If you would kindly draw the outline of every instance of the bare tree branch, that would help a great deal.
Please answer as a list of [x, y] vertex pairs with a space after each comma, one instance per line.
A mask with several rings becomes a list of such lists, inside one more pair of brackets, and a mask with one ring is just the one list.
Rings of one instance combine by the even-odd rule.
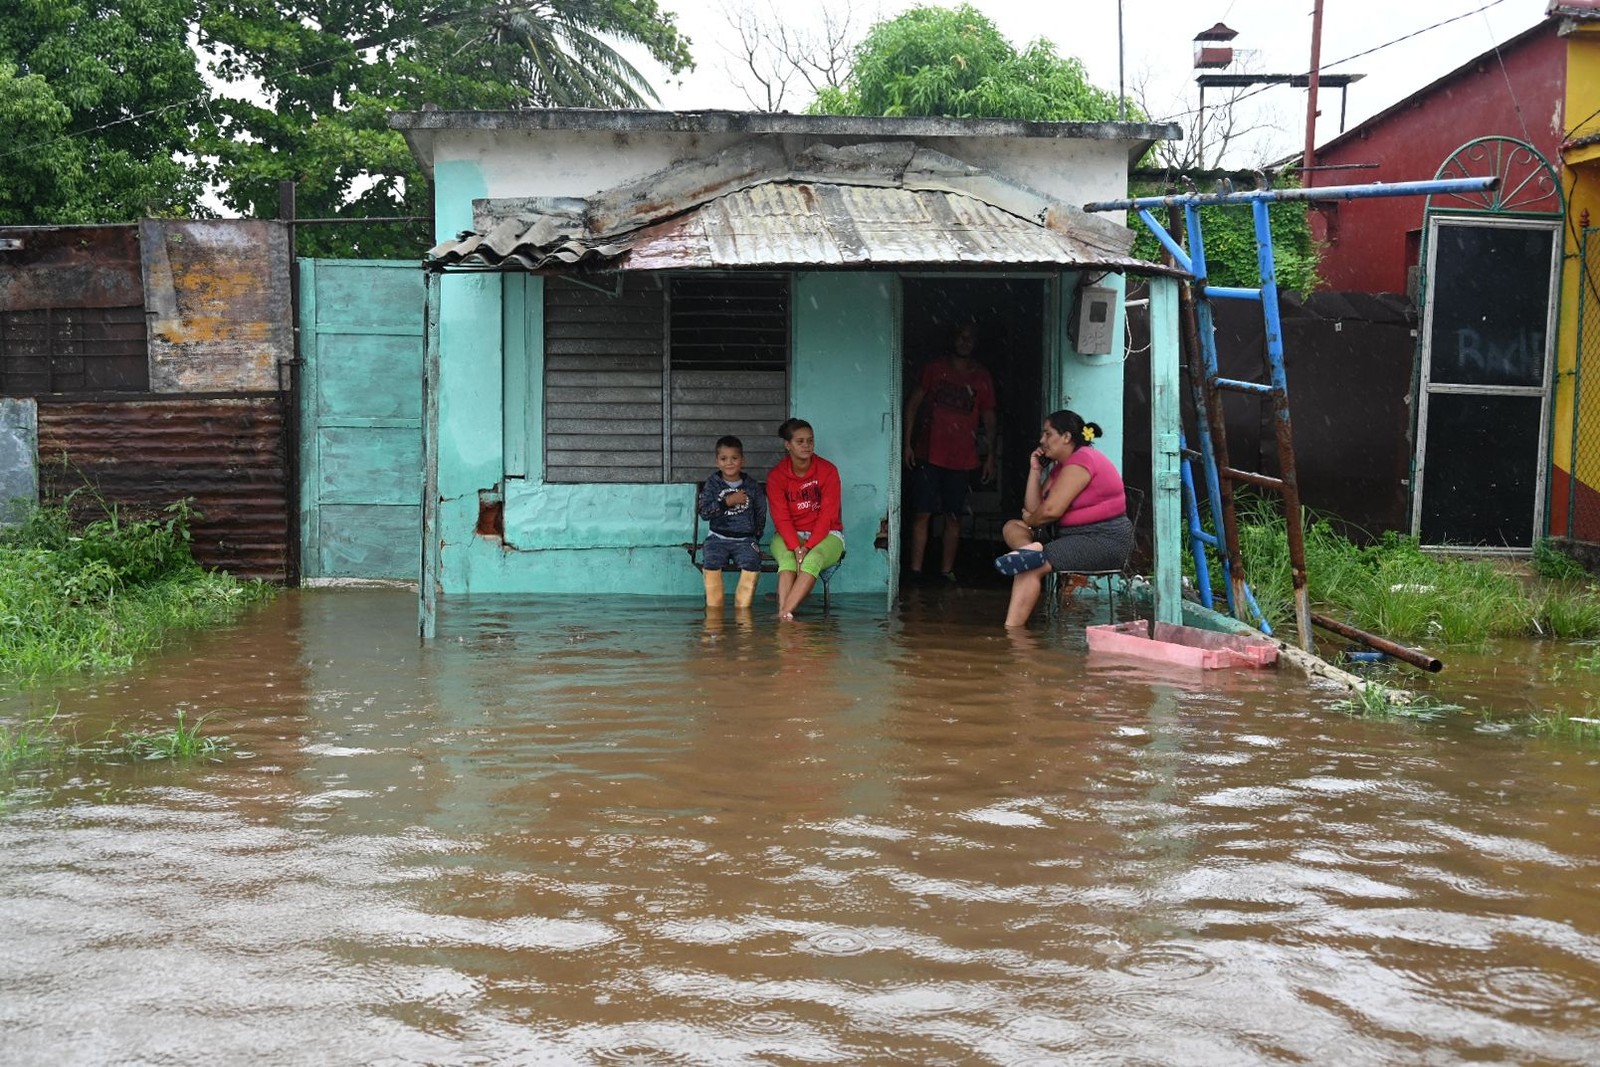
[[839, 86], [850, 70], [850, 61], [863, 21], [862, 13], [843, 2], [824, 0], [808, 7], [813, 14], [813, 25], [801, 24], [794, 11], [782, 12], [776, 0], [725, 0], [721, 8], [734, 36], [721, 44], [729, 60], [724, 70], [754, 108], [764, 111], [781, 111], [791, 104], [802, 107], [810, 101], [798, 99], [803, 84], [812, 99], [825, 88]]
[[[1244, 106], [1244, 101], [1259, 95], [1260, 87], [1238, 87], [1208, 96], [1203, 115], [1199, 110], [1198, 92], [1194, 92], [1164, 106], [1153, 103], [1149, 70], [1134, 76], [1129, 94], [1153, 121], [1177, 123], [1186, 129], [1184, 140], [1159, 142], [1154, 149], [1156, 165], [1178, 171], [1221, 169], [1230, 157], [1247, 150], [1253, 135], [1268, 131], [1282, 132], [1282, 126], [1270, 111], [1263, 111], [1260, 106]], [[1228, 163], [1238, 169], [1257, 169], [1271, 162], [1261, 144], [1256, 144], [1255, 157], [1247, 160], [1233, 159]]]

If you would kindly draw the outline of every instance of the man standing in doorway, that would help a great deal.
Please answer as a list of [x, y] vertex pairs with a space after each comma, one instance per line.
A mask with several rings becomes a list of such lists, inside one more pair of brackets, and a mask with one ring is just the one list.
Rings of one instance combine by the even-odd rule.
[[955, 332], [952, 355], [931, 361], [923, 368], [917, 386], [908, 399], [905, 418], [904, 463], [910, 469], [914, 515], [908, 564], [913, 576], [922, 574], [932, 518], [936, 513], [944, 516], [939, 574], [943, 581], [953, 582], [960, 528], [971, 472], [980, 467], [976, 431], [981, 421], [989, 445], [982, 462], [982, 482], [989, 483], [994, 477], [996, 428], [997, 424], [994, 383], [988, 371], [973, 358], [977, 337], [976, 325], [967, 322]]

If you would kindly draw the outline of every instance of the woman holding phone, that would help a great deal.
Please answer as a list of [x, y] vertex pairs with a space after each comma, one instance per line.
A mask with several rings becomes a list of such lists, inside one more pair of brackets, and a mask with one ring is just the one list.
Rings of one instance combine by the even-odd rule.
[[1134, 531], [1126, 513], [1126, 496], [1122, 478], [1113, 463], [1091, 443], [1104, 432], [1070, 410], [1058, 410], [1045, 417], [1038, 448], [1030, 454], [1030, 469], [1021, 516], [1006, 523], [1001, 536], [1011, 551], [995, 559], [996, 570], [1014, 578], [1005, 626], [1025, 626], [1040, 597], [1044, 576], [1054, 571], [1106, 570], [1123, 566], [1134, 549]]

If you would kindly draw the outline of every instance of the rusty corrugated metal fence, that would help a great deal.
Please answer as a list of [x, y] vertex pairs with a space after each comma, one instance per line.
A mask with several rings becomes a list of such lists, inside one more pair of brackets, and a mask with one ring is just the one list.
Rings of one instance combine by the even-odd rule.
[[0, 394], [37, 399], [39, 484], [43, 501], [71, 498], [73, 510], [88, 519], [103, 505], [145, 517], [184, 497], [194, 500], [193, 551], [200, 563], [248, 578], [285, 581], [292, 577], [290, 427], [286, 420], [286, 379], [279, 370], [294, 359], [289, 234], [283, 223], [249, 220], [148, 220], [136, 225], [93, 227], [19, 227], [0, 230], [10, 241], [0, 252]]
[[288, 568], [286, 451], [283, 405], [277, 396], [249, 397], [145, 397], [116, 400], [79, 401], [41, 397], [38, 408], [41, 491], [46, 498], [58, 499], [85, 487], [72, 501], [75, 512], [91, 519], [102, 501], [135, 516], [150, 516], [177, 499], [191, 498], [198, 516], [192, 524], [194, 554], [202, 565], [226, 570], [239, 577], [284, 582]]

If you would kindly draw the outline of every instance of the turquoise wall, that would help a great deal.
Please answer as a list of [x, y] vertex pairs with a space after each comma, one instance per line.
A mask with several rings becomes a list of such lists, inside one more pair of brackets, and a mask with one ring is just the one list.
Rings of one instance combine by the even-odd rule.
[[[546, 484], [542, 481], [543, 279], [524, 275], [454, 274], [442, 280], [439, 458], [440, 585], [443, 593], [614, 593], [699, 596], [702, 584], [683, 547], [692, 535], [694, 485]], [[898, 529], [900, 382], [897, 276], [866, 272], [816, 272], [795, 275], [790, 410], [815, 425], [819, 452], [841, 468], [848, 558], [834, 580], [834, 592], [890, 594], [892, 573], [889, 552], [873, 547], [881, 522], [888, 517], [892, 544]], [[1106, 428], [1105, 452], [1121, 462], [1123, 364], [1120, 325], [1112, 356], [1083, 356], [1072, 350], [1064, 316], [1076, 278], [1068, 275], [1055, 286], [1047, 367], [1051, 406], [1063, 402]], [[504, 540], [475, 533], [481, 507], [503, 501]], [[760, 592], [775, 589], [775, 577], [766, 575]]]
[[[1045, 411], [1068, 407], [1086, 420], [1098, 423], [1105, 432], [1105, 438], [1095, 445], [1122, 469], [1125, 441], [1123, 411], [1125, 363], [1125, 318], [1120, 312], [1113, 317], [1112, 353], [1108, 355], [1081, 355], [1073, 349], [1069, 329], [1073, 292], [1084, 276], [1071, 274], [1062, 276], [1057, 286], [1052, 330], [1056, 354], [1050, 379], [1050, 400]], [[1121, 274], [1098, 277], [1090, 275], [1091, 285], [1117, 290], [1119, 305], [1125, 296], [1125, 278]]]
[[[542, 481], [543, 281], [521, 274], [455, 273], [440, 279], [437, 441], [429, 444], [437, 472], [438, 581], [441, 593], [615, 593], [700, 596], [703, 582], [682, 547], [692, 536], [695, 485], [547, 485]], [[814, 272], [794, 276], [790, 410], [814, 424], [820, 452], [841, 470], [847, 557], [832, 584], [836, 593], [890, 593], [892, 572], [888, 552], [873, 547], [881, 522], [888, 516], [892, 541], [897, 540], [900, 430], [899, 291], [895, 274], [872, 272]], [[1071, 293], [1061, 284], [1050, 330], [1052, 388], [1072, 396], [1072, 406], [1108, 429], [1107, 451], [1120, 458], [1121, 355], [1101, 358], [1072, 353], [1060, 309]], [[470, 228], [470, 199], [486, 195], [481, 173], [475, 164], [453, 163], [437, 167], [440, 236]], [[475, 533], [483, 509], [503, 504], [504, 539]], [[775, 590], [776, 577], [765, 575], [760, 592]]]
[[887, 552], [873, 547], [879, 526], [889, 512], [899, 455], [898, 350], [899, 293], [896, 276], [888, 273], [830, 272], [795, 276], [791, 411], [814, 425], [818, 453], [840, 467], [847, 556], [832, 585], [839, 592], [882, 592], [888, 597], [890, 571]]
[[[492, 365], [500, 353], [485, 343], [481, 325], [473, 341], [460, 319], [446, 311], [441, 326], [457, 321], [456, 336], [443, 330], [441, 389], [441, 510], [443, 585], [445, 593], [525, 592], [618, 593], [700, 596], [703, 586], [683, 547], [692, 538], [695, 485], [545, 484], [542, 479], [542, 278], [512, 275], [480, 277], [505, 289], [499, 317], [505, 360], [504, 370]], [[888, 593], [888, 555], [872, 545], [892, 499], [897, 456], [897, 294], [894, 276], [863, 273], [801, 274], [795, 278], [790, 410], [816, 427], [819, 452], [841, 467], [848, 558], [831, 585], [835, 593]], [[481, 497], [504, 500], [504, 542], [474, 534]], [[483, 417], [485, 411], [497, 411], [503, 397], [504, 420]], [[761, 593], [775, 589], [775, 576], [763, 576]], [[477, 343], [477, 351], [459, 352], [462, 343]], [[481, 307], [481, 293], [462, 293]]]

